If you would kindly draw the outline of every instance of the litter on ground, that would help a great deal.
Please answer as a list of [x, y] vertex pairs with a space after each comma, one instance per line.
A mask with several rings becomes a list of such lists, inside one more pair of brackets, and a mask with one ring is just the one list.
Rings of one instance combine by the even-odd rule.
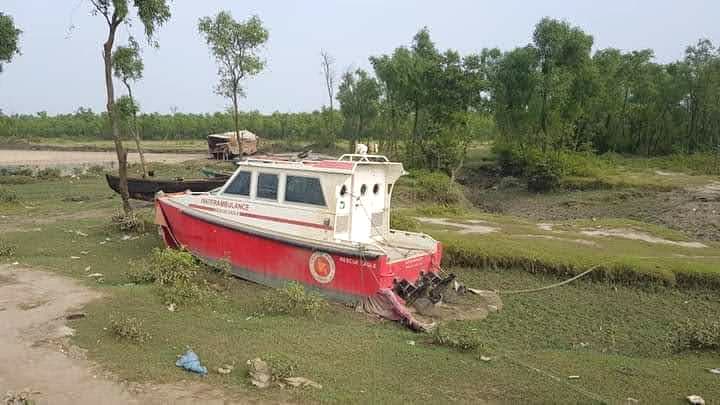
[[176, 366], [180, 367], [188, 371], [194, 372], [202, 375], [206, 375], [208, 371], [206, 367], [202, 366], [199, 356], [192, 350], [189, 350], [179, 358], [176, 362]]

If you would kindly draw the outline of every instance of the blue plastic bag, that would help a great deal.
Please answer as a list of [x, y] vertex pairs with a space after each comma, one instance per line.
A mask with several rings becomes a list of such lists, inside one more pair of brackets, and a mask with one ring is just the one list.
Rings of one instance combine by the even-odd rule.
[[190, 371], [204, 375], [208, 373], [207, 368], [201, 365], [200, 360], [197, 354], [193, 350], [189, 350], [176, 361], [176, 366], [184, 368], [186, 370]]

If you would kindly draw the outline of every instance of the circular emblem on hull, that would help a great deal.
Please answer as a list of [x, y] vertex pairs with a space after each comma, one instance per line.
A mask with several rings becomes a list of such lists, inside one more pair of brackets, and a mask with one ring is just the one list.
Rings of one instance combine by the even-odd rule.
[[335, 264], [333, 259], [329, 254], [321, 252], [314, 252], [309, 260], [309, 266], [310, 272], [314, 279], [320, 283], [329, 283], [334, 279], [335, 271]]

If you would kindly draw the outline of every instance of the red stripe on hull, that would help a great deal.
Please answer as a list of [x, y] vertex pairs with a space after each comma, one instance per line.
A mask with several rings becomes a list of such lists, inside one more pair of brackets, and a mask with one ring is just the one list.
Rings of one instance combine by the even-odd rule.
[[[315, 250], [263, 237], [217, 225], [183, 213], [179, 208], [163, 203], [159, 198], [155, 207], [163, 211], [169, 230], [165, 229], [165, 240], [172, 245], [175, 241], [200, 257], [211, 260], [229, 260], [234, 268], [243, 270], [237, 273], [242, 277], [244, 273], [252, 273], [253, 277], [244, 277], [263, 283], [274, 284], [269, 281], [297, 281], [305, 285], [328, 291], [329, 295], [339, 295], [348, 297], [370, 296], [376, 294], [380, 288], [392, 288], [394, 279], [406, 279], [413, 282], [418, 278], [420, 272], [437, 271], [440, 255], [439, 245], [436, 253], [395, 262], [388, 264], [386, 255], [364, 261], [359, 258], [335, 253], [330, 254], [334, 262], [335, 272], [333, 279], [326, 283], [321, 283], [315, 279], [310, 271], [310, 259]], [[175, 238], [171, 242], [167, 237], [168, 232]]]

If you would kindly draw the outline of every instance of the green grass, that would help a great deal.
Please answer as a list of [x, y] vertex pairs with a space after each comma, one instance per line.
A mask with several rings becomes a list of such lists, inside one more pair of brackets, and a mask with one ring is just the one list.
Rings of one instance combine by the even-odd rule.
[[[335, 303], [315, 317], [265, 314], [263, 300], [270, 289], [236, 279], [226, 280], [213, 271], [205, 275], [214, 292], [201, 304], [181, 307], [175, 312], [168, 311], [155, 285], [132, 285], [127, 272], [129, 262], [147, 258], [161, 243], [154, 231], [126, 240], [109, 225], [111, 216], [119, 206], [119, 199], [104, 183], [103, 177], [84, 177], [78, 180], [60, 179], [5, 186], [17, 193], [23, 203], [2, 210], [3, 239], [17, 248], [11, 258], [0, 258], [0, 262], [14, 261], [73, 277], [103, 292], [103, 298], [84, 307], [87, 317], [69, 323], [76, 331], [73, 342], [88, 350], [88, 356], [125, 380], [144, 382], [177, 382], [196, 379], [257, 401], [354, 403], [541, 402], [623, 402], [628, 396], [646, 403], [680, 402], [692, 392], [710, 400], [720, 397], [720, 383], [705, 369], [717, 367], [716, 352], [674, 352], [670, 339], [685, 319], [712, 322], [720, 311], [720, 294], [703, 288], [676, 289], [652, 282], [652, 289], [586, 279], [541, 293], [503, 295], [504, 309], [482, 321], [452, 322], [441, 326], [445, 332], [479, 344], [466, 352], [434, 343], [431, 335], [415, 334], [394, 323], [378, 321]], [[539, 262], [590, 265], [599, 259], [626, 260], [640, 267], [639, 256], [654, 256], [653, 265], [640, 270], [659, 277], [677, 278], [672, 266], [689, 264], [698, 272], [705, 262], [709, 274], [717, 260], [685, 259], [675, 261], [661, 258], [673, 254], [699, 251], [633, 241], [596, 239], [604, 250], [541, 239], [522, 239], [519, 235], [540, 234], [534, 223], [506, 216], [484, 215], [469, 211], [458, 220], [483, 219], [503, 230], [486, 236], [460, 235], [454, 230], [422, 223], [418, 226], [447, 241], [449, 257], [455, 249], [470, 249], [469, 257], [524, 258]], [[497, 261], [480, 266], [450, 268], [470, 287], [504, 291], [539, 287], [558, 282], [557, 274], [531, 273], [517, 269], [494, 268], [493, 264], [521, 265], [528, 262]], [[246, 374], [245, 360], [269, 355], [284, 358], [297, 366], [297, 374], [321, 383], [324, 389], [273, 389], [261, 391], [251, 387]], [[152, 339], [140, 344], [118, 338], [107, 329], [112, 315], [137, 318]], [[566, 222], [557, 226], [573, 237], [579, 226], [631, 227], [681, 241], [683, 236], [631, 221], [615, 220], [604, 222]], [[176, 357], [192, 346], [212, 373], [204, 379], [175, 368]], [[211, 371], [226, 363], [237, 365], [231, 375], [223, 376]], [[454, 209], [425, 207], [423, 214], [458, 214]], [[166, 166], [166, 173], [187, 173], [192, 169]], [[87, 277], [89, 272], [104, 273], [102, 283]], [[69, 200], [72, 196], [88, 196], [82, 203]], [[702, 250], [704, 254], [717, 253], [717, 246]], [[148, 217], [152, 209], [144, 208], [140, 216]], [[580, 380], [568, 380], [568, 375], [580, 375]], [[489, 363], [479, 356], [491, 356]]]
[[[720, 244], [705, 241], [706, 248], [697, 248], [667, 244], [659, 244], [616, 237], [593, 237], [581, 233], [586, 229], [630, 229], [672, 241], [688, 241], [684, 234], [660, 226], [624, 219], [568, 221], [556, 224], [552, 231], [543, 231], [535, 223], [506, 216], [475, 213], [474, 215], [444, 216], [455, 223], [468, 224], [474, 220], [486, 221], [489, 226], [497, 228], [496, 232], [485, 234], [463, 234], [460, 227], [434, 224], [421, 223], [418, 229], [427, 232], [444, 243], [445, 264], [453, 266], [489, 267], [498, 268], [519, 267], [531, 272], [550, 273], [559, 276], [575, 275], [591, 267], [600, 265], [589, 277], [633, 284], [659, 284], [668, 286], [716, 288], [720, 286]], [[425, 216], [425, 210], [420, 209], [414, 211], [404, 210], [401, 216]]]

